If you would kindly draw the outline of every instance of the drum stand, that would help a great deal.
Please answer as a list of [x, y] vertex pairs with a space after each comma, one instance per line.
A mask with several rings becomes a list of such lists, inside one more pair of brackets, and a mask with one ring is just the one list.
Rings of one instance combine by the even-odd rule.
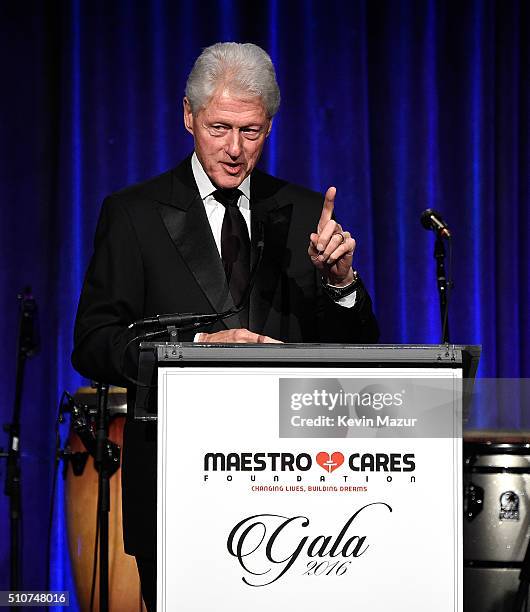
[[[109, 427], [108, 401], [109, 385], [97, 383], [97, 410], [95, 420], [95, 433], [92, 427], [92, 421], [87, 407], [78, 403], [74, 397], [67, 392], [63, 393], [68, 403], [68, 409], [71, 414], [71, 423], [73, 431], [79, 436], [89, 455], [93, 456], [95, 468], [98, 472], [98, 495], [96, 521], [96, 531], [97, 537], [94, 558], [94, 577], [99, 558], [99, 606], [100, 612], [108, 612], [109, 606], [109, 524], [110, 502], [110, 479], [120, 466], [120, 446], [108, 439]], [[74, 471], [81, 466], [81, 472], [87, 460], [83, 457], [78, 458], [79, 453], [72, 453], [68, 451], [60, 451], [59, 456], [67, 461], [71, 460]], [[89, 610], [93, 610], [94, 586], [93, 581]]]
[[98, 399], [97, 406], [94, 461], [95, 467], [98, 472], [98, 500], [97, 505], [98, 539], [97, 544], [99, 552], [99, 612], [108, 612], [109, 608], [109, 523], [110, 501], [110, 478], [119, 468], [120, 463], [119, 448], [108, 440], [109, 427], [108, 400], [109, 385], [102, 383], [96, 383]]

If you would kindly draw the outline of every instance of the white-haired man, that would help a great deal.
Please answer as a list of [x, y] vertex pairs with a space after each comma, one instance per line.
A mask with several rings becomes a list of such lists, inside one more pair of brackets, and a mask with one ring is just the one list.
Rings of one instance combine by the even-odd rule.
[[[235, 315], [192, 337], [182, 339], [211, 342], [324, 342], [369, 343], [378, 341], [378, 329], [369, 298], [351, 263], [356, 241], [332, 217], [336, 188], [329, 188], [322, 203], [321, 195], [255, 170], [281, 100], [273, 66], [267, 53], [253, 44], [219, 43], [202, 51], [189, 76], [184, 101], [184, 125], [194, 138], [194, 152], [176, 168], [160, 176], [117, 193], [105, 199], [96, 232], [95, 250], [86, 275], [77, 315], [72, 360], [77, 370], [89, 378], [130, 387], [122, 369], [135, 378], [137, 365], [134, 348], [121, 359], [133, 334], [127, 327], [132, 321], [167, 312], [222, 312], [242, 302], [250, 280], [251, 263], [257, 258], [257, 241], [264, 243], [262, 260], [258, 269], [250, 301]], [[155, 609], [156, 485], [156, 432], [153, 426], [131, 422], [126, 424], [122, 476], [125, 550], [137, 558], [144, 597], [150, 610]], [[136, 390], [129, 388], [128, 401], [132, 402]]]

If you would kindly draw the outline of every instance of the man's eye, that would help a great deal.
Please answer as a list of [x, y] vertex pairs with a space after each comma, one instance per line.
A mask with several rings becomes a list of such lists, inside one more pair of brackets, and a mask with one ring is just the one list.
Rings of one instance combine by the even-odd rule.
[[227, 126], [226, 126], [219, 124], [212, 124], [214, 125], [207, 126], [208, 131], [214, 136], [218, 136], [226, 134], [228, 129]]
[[242, 128], [241, 131], [246, 138], [251, 139], [255, 139], [260, 135], [261, 131], [261, 129], [257, 128]]

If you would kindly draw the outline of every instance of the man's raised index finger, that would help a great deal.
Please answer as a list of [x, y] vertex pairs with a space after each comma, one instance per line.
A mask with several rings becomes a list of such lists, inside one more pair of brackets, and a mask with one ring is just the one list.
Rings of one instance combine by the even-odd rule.
[[318, 223], [318, 227], [319, 233], [323, 230], [327, 222], [331, 220], [334, 208], [334, 201], [336, 194], [336, 188], [332, 186], [333, 187], [329, 187], [326, 193], [323, 207], [321, 215]]

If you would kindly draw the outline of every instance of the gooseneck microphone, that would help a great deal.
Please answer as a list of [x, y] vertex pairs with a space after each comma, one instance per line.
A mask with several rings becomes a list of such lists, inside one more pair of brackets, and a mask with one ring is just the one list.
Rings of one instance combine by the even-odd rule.
[[255, 283], [257, 272], [262, 260], [264, 248], [264, 226], [261, 222], [258, 227], [259, 234], [259, 238], [257, 242], [258, 255], [251, 272], [249, 282], [243, 294], [239, 303], [234, 307], [221, 313], [211, 313], [207, 314], [199, 313], [177, 313], [158, 315], [135, 321], [128, 326], [129, 330], [138, 327], [157, 327], [162, 328], [170, 326], [180, 329], [184, 327], [194, 329], [211, 324], [239, 313], [246, 307], [250, 299], [250, 296]]
[[434, 231], [439, 237], [450, 239], [451, 237], [451, 233], [446, 222], [443, 219], [440, 213], [432, 209], [426, 209], [421, 215], [421, 224], [425, 229]]
[[214, 322], [219, 318], [220, 314], [218, 313], [204, 314], [192, 313], [185, 313], [181, 314], [169, 314], [159, 315], [135, 321], [128, 326], [131, 329], [142, 326], [143, 327], [157, 326], [162, 327], [173, 325], [178, 328], [189, 325], [206, 325]]
[[130, 345], [139, 341], [153, 340], [169, 333], [170, 339], [174, 339], [175, 330], [184, 331], [196, 330], [206, 325], [211, 324], [237, 314], [247, 306], [263, 256], [264, 248], [264, 223], [258, 223], [259, 238], [257, 242], [258, 255], [252, 268], [248, 284], [239, 304], [232, 308], [221, 313], [213, 313], [205, 314], [197, 313], [171, 314], [159, 315], [135, 321], [128, 326], [129, 329], [140, 327], [156, 327], [155, 331], [141, 333], [128, 341], [123, 350], [120, 361], [120, 371], [123, 377], [138, 388], [152, 388], [157, 387], [133, 378], [125, 372], [124, 363], [126, 353]]

